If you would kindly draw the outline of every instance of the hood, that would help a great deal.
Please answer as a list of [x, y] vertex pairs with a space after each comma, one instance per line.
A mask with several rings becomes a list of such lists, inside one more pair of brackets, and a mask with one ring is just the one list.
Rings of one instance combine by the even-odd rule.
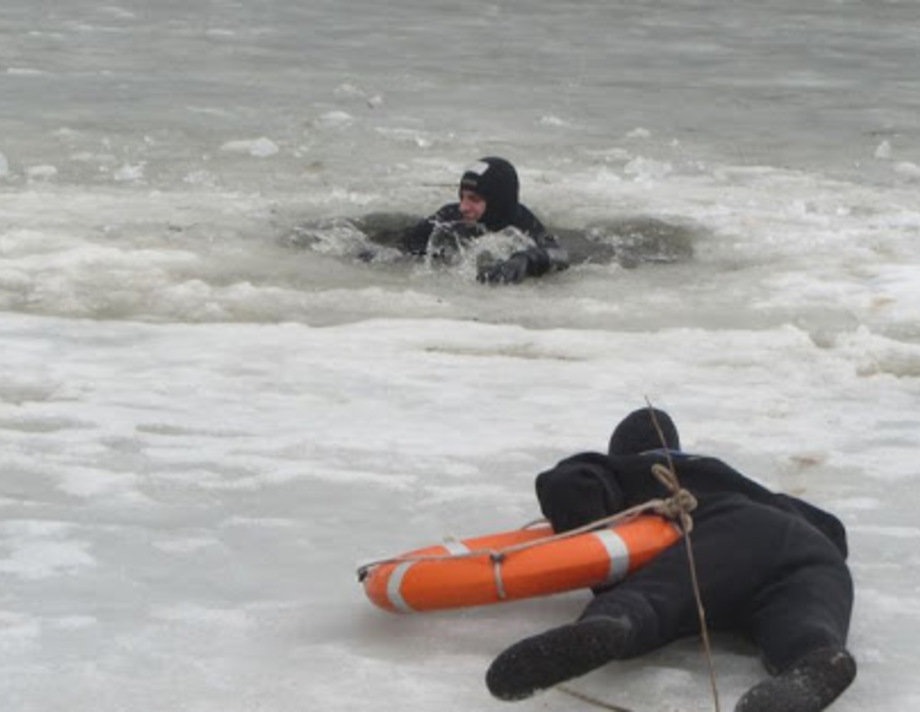
[[482, 196], [486, 202], [486, 210], [481, 221], [489, 231], [498, 231], [513, 223], [516, 217], [519, 203], [519, 179], [515, 168], [509, 161], [498, 157], [486, 157], [469, 167], [462, 176], [459, 190], [470, 190]]
[[[608, 452], [611, 456], [639, 454], [646, 451], [664, 448], [680, 450], [679, 436], [676, 426], [670, 416], [664, 411], [648, 408], [644, 408], [632, 412], [617, 425], [610, 439]], [[655, 422], [661, 430], [661, 436], [655, 426]]]

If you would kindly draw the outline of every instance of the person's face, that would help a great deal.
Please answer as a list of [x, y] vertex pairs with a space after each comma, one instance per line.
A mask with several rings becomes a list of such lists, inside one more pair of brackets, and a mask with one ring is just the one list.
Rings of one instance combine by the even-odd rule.
[[464, 189], [460, 191], [460, 211], [464, 221], [470, 223], [476, 223], [480, 221], [487, 208], [486, 200], [480, 195], [473, 191]]

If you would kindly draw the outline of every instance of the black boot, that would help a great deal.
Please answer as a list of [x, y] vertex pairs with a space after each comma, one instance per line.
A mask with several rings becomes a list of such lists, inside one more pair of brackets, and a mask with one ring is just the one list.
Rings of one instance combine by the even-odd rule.
[[538, 691], [585, 674], [622, 655], [631, 627], [627, 619], [606, 617], [590, 617], [572, 624], [562, 626], [523, 640], [509, 647], [494, 660], [486, 674], [486, 685], [495, 697], [505, 700], [519, 700], [529, 697]]
[[846, 650], [835, 648], [825, 648], [810, 652], [782, 673], [751, 688], [740, 700], [735, 708], [735, 712], [820, 712], [828, 706], [851, 684], [856, 674], [856, 662]]

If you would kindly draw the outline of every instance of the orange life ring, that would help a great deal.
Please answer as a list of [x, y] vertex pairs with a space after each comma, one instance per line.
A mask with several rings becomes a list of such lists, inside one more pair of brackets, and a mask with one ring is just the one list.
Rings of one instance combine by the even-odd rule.
[[[392, 612], [412, 612], [481, 605], [550, 594], [617, 581], [642, 566], [680, 538], [679, 528], [667, 520], [655, 515], [641, 515], [625, 523], [539, 543], [554, 536], [548, 524], [437, 545], [413, 551], [377, 564], [370, 564], [359, 571], [366, 594], [375, 605]], [[502, 550], [530, 543], [534, 545], [501, 554]]]

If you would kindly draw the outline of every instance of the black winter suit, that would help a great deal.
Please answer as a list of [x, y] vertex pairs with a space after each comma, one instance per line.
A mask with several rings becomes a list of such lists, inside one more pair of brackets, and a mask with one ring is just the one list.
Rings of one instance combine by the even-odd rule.
[[532, 245], [513, 254], [506, 260], [484, 267], [478, 276], [480, 281], [499, 282], [518, 282], [528, 276], [539, 277], [549, 272], [566, 269], [569, 263], [567, 254], [558, 241], [526, 206], [519, 202], [519, 179], [515, 168], [509, 161], [498, 157], [485, 157], [462, 174], [458, 192], [470, 191], [479, 194], [486, 202], [486, 208], [478, 223], [471, 225], [464, 222], [459, 203], [454, 202], [443, 206], [433, 215], [421, 221], [405, 234], [400, 247], [405, 252], [418, 256], [429, 254], [431, 237], [440, 232], [453, 236], [457, 243], [467, 242], [488, 232], [496, 232], [513, 227], [532, 240]]
[[[692, 539], [701, 593], [708, 624], [713, 630], [737, 630], [747, 633], [760, 649], [767, 669], [776, 675], [809, 652], [827, 647], [844, 648], [853, 601], [853, 584], [845, 561], [847, 550], [845, 529], [837, 518], [801, 500], [764, 489], [718, 459], [671, 453], [680, 484], [697, 498]], [[663, 450], [633, 455], [586, 453], [570, 457], [537, 477], [536, 486], [541, 508], [558, 532], [568, 530], [655, 498], [666, 497], [669, 492], [651, 473], [652, 463], [668, 464]], [[632, 632], [621, 657], [634, 657], [679, 638], [699, 632], [699, 621], [684, 544], [679, 542], [622, 582], [597, 592], [581, 619], [597, 616], [626, 617], [632, 622]]]

